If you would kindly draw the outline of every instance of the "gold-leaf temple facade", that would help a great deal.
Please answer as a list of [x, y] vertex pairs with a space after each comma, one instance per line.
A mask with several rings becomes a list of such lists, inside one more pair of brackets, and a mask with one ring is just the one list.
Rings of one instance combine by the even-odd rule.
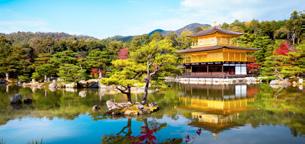
[[242, 35], [242, 33], [225, 30], [218, 27], [212, 27], [211, 29], [205, 30], [191, 35], [194, 41], [191, 47], [187, 49], [179, 51], [183, 59], [183, 64], [185, 68], [185, 76], [190, 77], [213, 77], [217, 78], [240, 77], [245, 77], [248, 75], [247, 64], [255, 62], [255, 58], [251, 54], [258, 49], [252, 48], [244, 48], [235, 46], [232, 39]]

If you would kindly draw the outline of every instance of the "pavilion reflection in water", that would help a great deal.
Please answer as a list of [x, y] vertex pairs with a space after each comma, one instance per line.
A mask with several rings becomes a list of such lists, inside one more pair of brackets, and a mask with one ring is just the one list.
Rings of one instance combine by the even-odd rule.
[[190, 111], [193, 119], [190, 125], [203, 128], [203, 129], [211, 131], [215, 135], [223, 130], [238, 126], [234, 121], [238, 119], [239, 113], [248, 110], [248, 103], [254, 101], [254, 96], [258, 89], [254, 86], [240, 85], [224, 85], [220, 86], [206, 85], [187, 85], [183, 86], [184, 90], [180, 97], [180, 101], [184, 104], [179, 108]]

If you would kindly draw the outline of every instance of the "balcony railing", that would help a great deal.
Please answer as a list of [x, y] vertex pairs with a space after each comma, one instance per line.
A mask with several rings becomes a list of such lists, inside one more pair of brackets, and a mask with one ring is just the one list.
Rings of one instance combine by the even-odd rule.
[[184, 73], [186, 74], [182, 75], [182, 77], [193, 78], [241, 78], [246, 77], [251, 75], [247, 74], [249, 75], [239, 75], [231, 74], [224, 72], [191, 72], [187, 73]]

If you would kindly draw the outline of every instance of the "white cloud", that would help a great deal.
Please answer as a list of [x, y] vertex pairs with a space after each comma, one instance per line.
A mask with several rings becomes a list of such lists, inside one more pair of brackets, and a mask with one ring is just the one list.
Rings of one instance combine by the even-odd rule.
[[[171, 9], [167, 11], [173, 16], [161, 19], [153, 19], [135, 27], [131, 27], [121, 32], [125, 34], [138, 34], [152, 31], [153, 30], [159, 28], [167, 30], [175, 30], [184, 26], [191, 23], [199, 23], [208, 24], [228, 22], [232, 22], [237, 19], [243, 21], [251, 20], [253, 19], [257, 19], [268, 11], [271, 8], [268, 8], [268, 2], [267, 4], [262, 0], [246, 0], [248, 1], [242, 0], [181, 0], [179, 6], [175, 9]], [[263, 4], [267, 6], [262, 7]]]
[[206, 22], [211, 23], [215, 22], [215, 21], [219, 23], [226, 22], [231, 22], [235, 20], [235, 19], [244, 20], [249, 20], [257, 18], [261, 13], [265, 12], [259, 7], [255, 7], [263, 2], [262, 1], [262, 0], [212, 0], [182, 0], [181, 5], [182, 9], [190, 15], [199, 19], [205, 20]]

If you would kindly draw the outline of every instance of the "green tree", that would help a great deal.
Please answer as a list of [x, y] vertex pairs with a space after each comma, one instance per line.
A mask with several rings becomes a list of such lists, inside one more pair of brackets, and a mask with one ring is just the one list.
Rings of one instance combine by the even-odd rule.
[[109, 66], [111, 62], [111, 60], [107, 51], [93, 50], [91, 50], [86, 58], [86, 63], [89, 69], [90, 68], [98, 68], [99, 72], [99, 78], [102, 78], [102, 70], [105, 70], [107, 66]]
[[137, 86], [141, 85], [141, 78], [143, 78], [142, 75], [145, 71], [145, 66], [138, 64], [134, 61], [130, 60], [114, 60], [112, 63], [114, 68], [110, 77], [101, 79], [101, 83], [108, 85], [115, 85], [117, 90], [119, 90], [121, 93], [126, 94], [127, 98], [129, 102], [132, 102], [131, 97], [131, 87], [133, 86]]
[[10, 62], [14, 68], [15, 72], [15, 75], [22, 75], [28, 77], [29, 79], [33, 70], [31, 66], [33, 61], [33, 52], [32, 48], [31, 48], [27, 45], [22, 45], [16, 44], [12, 46], [12, 51], [10, 55], [9, 56]]
[[289, 20], [288, 21], [286, 26], [290, 32], [290, 37], [292, 41], [293, 45], [301, 43], [302, 40], [304, 40], [305, 34], [305, 13], [303, 12], [299, 12], [296, 11], [292, 12]]
[[56, 66], [64, 64], [76, 64], [77, 62], [76, 55], [78, 54], [70, 50], [65, 50], [67, 51], [58, 52], [52, 55], [52, 57], [50, 59], [50, 63]]
[[257, 62], [260, 63], [264, 62], [264, 59], [269, 56], [272, 55], [274, 42], [267, 36], [259, 36], [255, 34], [249, 34], [247, 33], [233, 40], [236, 44], [242, 47], [255, 48], [257, 48], [260, 49], [253, 54], [257, 57], [256, 58]]
[[147, 102], [148, 90], [152, 80], [157, 81], [155, 82], [160, 82], [161, 78], [174, 74], [179, 71], [178, 70], [177, 66], [178, 60], [178, 58], [175, 53], [175, 48], [173, 47], [171, 42], [167, 39], [164, 39], [159, 41], [155, 40], [152, 40], [149, 44], [145, 45], [133, 52], [131, 56], [133, 60], [140, 64], [144, 66], [146, 70], [145, 75], [145, 85], [144, 94], [142, 102], [144, 104], [148, 103]]
[[15, 71], [11, 69], [10, 62], [11, 62], [8, 57], [10, 55], [11, 51], [12, 43], [8, 39], [7, 40], [5, 36], [0, 36], [0, 72], [1, 74], [5, 74], [6, 78], [7, 81], [9, 77], [9, 73], [13, 71]]
[[186, 30], [185, 31], [184, 30], [178, 38], [177, 37], [178, 46], [177, 44], [177, 49], [183, 49], [190, 48], [192, 44], [193, 41], [191, 37], [190, 37], [193, 33], [190, 31]]
[[149, 37], [146, 33], [145, 35], [141, 35], [133, 37], [133, 38], [129, 44], [128, 48], [129, 48], [130, 51], [134, 51], [141, 47], [143, 45], [147, 44], [149, 41]]
[[300, 76], [301, 74], [305, 72], [305, 70], [303, 64], [305, 55], [303, 50], [303, 46], [298, 47], [295, 51], [290, 50], [290, 52], [288, 46], [283, 45], [281, 44], [279, 48], [275, 51], [273, 55], [269, 56], [265, 59], [261, 73], [261, 75], [265, 76], [269, 79], [275, 79], [294, 78]]
[[47, 78], [51, 76], [56, 74], [56, 70], [54, 69], [54, 65], [50, 64], [44, 64], [37, 66], [34, 73], [32, 73], [32, 78], [38, 80], [44, 79], [44, 81], [47, 81]]
[[86, 74], [84, 69], [83, 69], [79, 66], [72, 64], [63, 64], [59, 67], [57, 75], [62, 79], [67, 82], [77, 82], [86, 78]]

